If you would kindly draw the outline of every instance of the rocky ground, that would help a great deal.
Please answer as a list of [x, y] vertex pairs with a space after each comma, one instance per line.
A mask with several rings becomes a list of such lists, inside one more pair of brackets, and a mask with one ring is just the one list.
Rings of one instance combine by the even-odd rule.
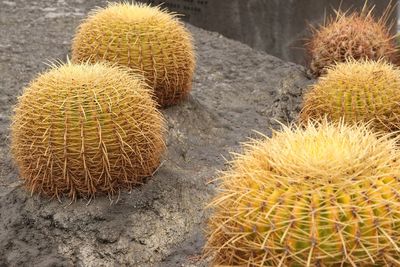
[[215, 192], [215, 184], [210, 182], [218, 170], [223, 168], [232, 151], [240, 151], [240, 143], [258, 135], [253, 130], [269, 134], [270, 128], [278, 127], [275, 119], [285, 122], [293, 121], [298, 112], [302, 93], [311, 81], [306, 78], [303, 68], [252, 49], [245, 45], [188, 25], [196, 42], [198, 60], [192, 95], [188, 100], [180, 105], [163, 110], [168, 122], [169, 132], [167, 140], [168, 151], [158, 172], [147, 184], [129, 193], [124, 192], [116, 204], [105, 197], [99, 197], [89, 204], [80, 200], [71, 204], [66, 200], [62, 203], [29, 195], [22, 186], [16, 169], [12, 162], [9, 147], [9, 130], [11, 110], [24, 86], [41, 71], [47, 68], [45, 61], [59, 59], [66, 61], [75, 27], [93, 6], [104, 6], [106, 2], [91, 0], [72, 0], [0, 1], [0, 266], [207, 266], [207, 260], [199, 260], [204, 240], [204, 223], [207, 217], [204, 206]]

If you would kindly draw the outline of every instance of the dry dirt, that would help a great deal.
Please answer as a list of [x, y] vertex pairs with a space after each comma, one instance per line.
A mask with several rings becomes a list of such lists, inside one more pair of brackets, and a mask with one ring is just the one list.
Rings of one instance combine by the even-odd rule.
[[145, 185], [129, 193], [124, 191], [118, 203], [111, 203], [107, 197], [98, 197], [89, 205], [81, 200], [71, 204], [66, 200], [62, 203], [29, 195], [22, 186], [9, 151], [9, 130], [11, 110], [23, 88], [37, 73], [47, 68], [45, 61], [58, 59], [65, 60], [75, 28], [88, 11], [95, 6], [104, 6], [106, 2], [90, 0], [71, 0], [0, 1], [0, 266], [206, 266], [206, 260], [196, 260], [204, 243], [204, 223], [208, 214], [202, 210], [214, 193], [216, 185], [208, 182], [214, 177], [217, 170], [224, 168], [225, 158], [230, 159], [230, 151], [240, 151], [240, 143], [257, 136], [253, 129], [269, 135], [271, 127], [277, 127], [276, 119], [286, 122], [291, 121], [298, 113], [302, 92], [311, 81], [306, 78], [303, 68], [252, 49], [245, 45], [188, 25], [196, 43], [198, 60], [192, 95], [186, 102], [163, 111], [168, 121], [169, 133], [167, 140], [168, 148], [163, 164], [155, 176]]

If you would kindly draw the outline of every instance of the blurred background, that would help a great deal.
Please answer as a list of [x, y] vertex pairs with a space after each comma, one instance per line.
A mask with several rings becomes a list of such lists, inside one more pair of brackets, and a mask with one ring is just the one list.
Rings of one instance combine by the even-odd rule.
[[[334, 14], [333, 10], [341, 6], [343, 10], [361, 10], [366, 0], [140, 0], [138, 1], [166, 7], [170, 10], [184, 15], [183, 20], [201, 28], [217, 32], [225, 36], [242, 42], [256, 49], [262, 50], [279, 58], [301, 64], [305, 64], [307, 60], [303, 46], [305, 39], [309, 34], [309, 24], [315, 25], [323, 23], [325, 17]], [[389, 4], [393, 5], [398, 1], [382, 0], [368, 0], [368, 6], [374, 6], [374, 16], [380, 17]], [[394, 34], [397, 27], [397, 12], [392, 12], [389, 22], [393, 24], [391, 30]]]

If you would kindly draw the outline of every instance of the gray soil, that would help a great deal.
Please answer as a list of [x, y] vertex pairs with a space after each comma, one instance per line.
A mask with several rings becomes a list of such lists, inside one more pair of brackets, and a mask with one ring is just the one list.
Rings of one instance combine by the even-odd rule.
[[9, 130], [11, 110], [24, 86], [40, 72], [47, 68], [45, 60], [66, 59], [75, 28], [88, 11], [96, 5], [104, 6], [105, 2], [90, 0], [70, 0], [0, 1], [0, 261], [0, 266], [206, 266], [208, 259], [199, 259], [204, 241], [204, 226], [208, 212], [204, 212], [204, 207], [216, 191], [216, 183], [210, 183], [218, 169], [225, 169], [226, 160], [231, 158], [229, 152], [240, 151], [240, 143], [257, 136], [253, 129], [270, 135], [270, 128], [279, 127], [275, 119], [285, 122], [291, 122], [298, 113], [302, 92], [311, 81], [305, 77], [303, 68], [252, 49], [245, 45], [188, 25], [196, 41], [198, 60], [192, 95], [186, 102], [163, 111], [168, 121], [169, 131], [167, 139], [168, 151], [158, 172], [145, 185], [130, 192], [122, 193], [118, 202], [112, 202], [106, 197], [99, 196], [88, 205], [83, 199], [71, 204], [66, 198], [61, 204], [55, 200], [41, 199], [26, 192], [20, 181], [17, 169], [12, 163], [9, 147]]

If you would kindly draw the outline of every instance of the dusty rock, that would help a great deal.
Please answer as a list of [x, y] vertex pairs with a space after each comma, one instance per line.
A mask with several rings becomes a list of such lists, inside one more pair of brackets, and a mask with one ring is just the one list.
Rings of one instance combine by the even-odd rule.
[[209, 183], [218, 169], [224, 169], [225, 158], [230, 159], [229, 151], [240, 151], [240, 143], [257, 136], [253, 130], [269, 134], [271, 127], [277, 127], [275, 118], [288, 123], [298, 114], [302, 92], [311, 81], [305, 77], [303, 68], [252, 49], [245, 45], [188, 25], [196, 41], [198, 63], [191, 97], [186, 102], [163, 111], [168, 122], [169, 132], [167, 140], [168, 151], [158, 172], [145, 185], [130, 192], [122, 192], [118, 201], [99, 196], [89, 204], [82, 200], [72, 203], [65, 199], [62, 204], [54, 200], [41, 199], [26, 192], [20, 182], [17, 170], [12, 162], [9, 149], [9, 130], [11, 110], [23, 88], [37, 73], [47, 68], [43, 61], [58, 59], [66, 60], [75, 27], [87, 12], [96, 5], [105, 5], [102, 1], [63, 0], [7, 1], [0, 1], [0, 225], [0, 266], [206, 266], [206, 260], [198, 260], [204, 241], [204, 225], [207, 215], [202, 209], [215, 192], [215, 183]]

